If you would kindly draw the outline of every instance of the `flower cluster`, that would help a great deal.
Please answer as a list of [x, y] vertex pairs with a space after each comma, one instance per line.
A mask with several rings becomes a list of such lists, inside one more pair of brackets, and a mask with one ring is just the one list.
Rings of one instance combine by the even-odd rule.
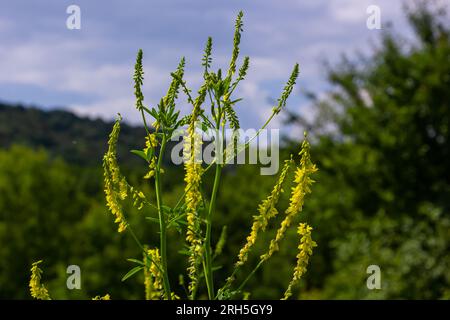
[[110, 296], [111, 295], [107, 294], [103, 296], [99, 296], [99, 295], [94, 297], [94, 298], [91, 299], [94, 300], [111, 300]]
[[292, 189], [289, 207], [288, 208], [285, 213], [286, 215], [279, 228], [274, 239], [271, 241], [268, 252], [261, 256], [261, 260], [266, 260], [272, 256], [275, 251], [278, 251], [279, 247], [278, 248], [279, 243], [284, 237], [286, 231], [291, 224], [294, 218], [303, 208], [305, 196], [311, 192], [310, 188], [314, 180], [311, 179], [310, 175], [317, 171], [317, 167], [312, 162], [310, 156], [310, 143], [305, 139], [302, 144], [301, 150], [299, 154], [301, 156], [300, 165], [296, 171], [294, 183], [296, 184]]
[[292, 159], [286, 160], [284, 166], [278, 179], [272, 191], [268, 197], [259, 205], [258, 210], [259, 214], [254, 216], [254, 221], [251, 228], [251, 233], [247, 238], [247, 242], [244, 246], [240, 251], [238, 256], [238, 260], [236, 264], [236, 268], [242, 265], [247, 261], [250, 250], [255, 243], [259, 232], [261, 231], [265, 231], [266, 228], [270, 219], [274, 217], [278, 214], [278, 210], [276, 208], [280, 196], [283, 191], [282, 186], [292, 164]]
[[127, 184], [125, 178], [121, 175], [119, 167], [117, 163], [117, 142], [120, 131], [120, 122], [121, 118], [119, 114], [119, 118], [115, 123], [109, 137], [108, 146], [108, 150], [104, 156], [103, 160], [105, 191], [107, 205], [111, 212], [116, 217], [115, 222], [119, 224], [118, 231], [122, 232], [127, 228], [127, 223], [123, 213], [123, 209], [120, 201], [125, 199], [127, 196]]
[[147, 250], [146, 254], [144, 254], [144, 276], [145, 294], [146, 300], [157, 300], [161, 298], [162, 294], [163, 287], [163, 283], [161, 271], [159, 268], [161, 260], [158, 248], [154, 249]]
[[156, 158], [154, 155], [154, 151], [158, 144], [157, 138], [155, 133], [153, 133], [146, 136], [146, 146], [144, 150], [145, 155], [146, 154], [153, 154], [150, 161], [149, 165], [149, 169], [148, 173], [144, 176], [144, 179], [148, 179], [152, 178], [155, 174], [156, 162]]
[[40, 261], [34, 262], [32, 265], [31, 272], [31, 276], [29, 284], [31, 296], [36, 299], [43, 300], [50, 300], [50, 297], [48, 291], [42, 283], [41, 285], [41, 277], [43, 272], [42, 271], [38, 266], [42, 261], [41, 259]]
[[302, 275], [306, 273], [309, 259], [312, 254], [313, 248], [317, 246], [316, 242], [312, 240], [311, 235], [312, 228], [305, 223], [301, 223], [298, 228], [298, 233], [301, 237], [300, 243], [298, 247], [299, 248], [299, 252], [296, 257], [297, 259], [297, 264], [294, 270], [293, 278], [290, 283], [284, 295], [284, 299], [288, 299], [292, 294], [292, 288], [300, 279]]
[[197, 155], [201, 150], [201, 139], [195, 131], [195, 126], [190, 126], [188, 130], [188, 135], [185, 139], [184, 151], [185, 161], [185, 177], [184, 179], [186, 183], [185, 190], [185, 196], [187, 223], [186, 240], [190, 247], [190, 252], [188, 274], [190, 279], [189, 292], [194, 292], [198, 282], [197, 275], [197, 269], [202, 253], [202, 240], [200, 232], [200, 220], [198, 214], [198, 209], [202, 200], [202, 196], [200, 191], [201, 181], [201, 177], [203, 169], [200, 163], [196, 159]]

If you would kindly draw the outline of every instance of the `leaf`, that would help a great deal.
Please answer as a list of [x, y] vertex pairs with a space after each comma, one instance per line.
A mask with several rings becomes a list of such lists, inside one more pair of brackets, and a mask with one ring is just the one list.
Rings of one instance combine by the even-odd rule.
[[145, 219], [152, 221], [150, 222], [154, 222], [158, 224], [159, 224], [159, 219], [157, 218], [149, 217], [145, 217]]
[[190, 256], [191, 253], [190, 252], [188, 249], [182, 249], [184, 250], [179, 250], [178, 253], [182, 255]]
[[140, 260], [129, 258], [131, 259], [127, 259], [127, 261], [133, 262], [139, 264], [143, 266], [145, 266], [144, 262]]
[[147, 163], [148, 161], [147, 156], [145, 152], [141, 150], [131, 150], [130, 152], [140, 157], [146, 161]]
[[172, 212], [172, 208], [168, 206], [164, 205], [162, 205], [162, 208], [161, 206], [163, 213], [164, 213], [168, 215]]
[[140, 266], [137, 266], [135, 267], [128, 272], [121, 280], [121, 281], [125, 281], [126, 280], [137, 273], [137, 272], [141, 271], [144, 267]]
[[238, 99], [231, 101], [230, 104], [233, 105], [237, 103], [238, 102], [242, 101], [244, 99], [242, 98], [238, 98]]

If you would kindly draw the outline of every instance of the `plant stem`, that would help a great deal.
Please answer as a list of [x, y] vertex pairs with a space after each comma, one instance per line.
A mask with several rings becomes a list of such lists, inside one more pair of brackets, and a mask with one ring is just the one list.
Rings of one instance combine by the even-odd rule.
[[144, 255], [148, 258], [150, 262], [154, 263], [154, 265], [158, 268], [160, 272], [164, 272], [161, 270], [161, 266], [156, 262], [155, 262], [141, 243], [134, 232], [130, 225], [128, 223], [127, 230], [129, 231], [136, 243], [142, 251]]
[[163, 206], [162, 202], [161, 185], [160, 174], [161, 166], [166, 144], [166, 136], [164, 133], [162, 140], [157, 165], [155, 171], [155, 188], [157, 204], [159, 217], [160, 229], [160, 247], [161, 263], [161, 267], [163, 271], [163, 284], [165, 296], [166, 300], [171, 300], [171, 292], [167, 266], [167, 251], [166, 226], [166, 222], [164, 213], [162, 207]]
[[260, 267], [263, 263], [266, 260], [260, 260], [260, 261], [256, 266], [250, 273], [238, 288], [236, 291], [241, 291], [242, 289], [248, 281]]
[[214, 299], [215, 296], [214, 291], [212, 268], [211, 242], [212, 216], [215, 209], [215, 204], [218, 190], [219, 186], [222, 167], [221, 164], [217, 163], [216, 166], [215, 176], [212, 194], [206, 222], [207, 223], [206, 228], [205, 251], [205, 259], [204, 270], [207, 287], [208, 291], [208, 295], [209, 299]]

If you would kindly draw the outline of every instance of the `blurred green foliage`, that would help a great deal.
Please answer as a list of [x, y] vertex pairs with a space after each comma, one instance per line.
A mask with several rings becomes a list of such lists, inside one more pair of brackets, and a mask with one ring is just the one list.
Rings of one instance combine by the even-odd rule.
[[[319, 115], [311, 125], [313, 142], [312, 156], [321, 171], [315, 177], [317, 181], [300, 218], [313, 226], [313, 238], [318, 244], [300, 288], [296, 292], [300, 298], [361, 299], [410, 299], [450, 298], [450, 172], [449, 151], [450, 103], [450, 32], [444, 16], [423, 7], [409, 13], [409, 20], [417, 38], [411, 43], [387, 31], [372, 56], [353, 61], [346, 59], [336, 68], [329, 68], [329, 79], [334, 89], [325, 99], [314, 101]], [[126, 258], [140, 258], [141, 252], [128, 233], [118, 234], [103, 197], [100, 161], [111, 125], [98, 120], [80, 119], [68, 113], [39, 111], [35, 109], [13, 108], [1, 104], [0, 154], [0, 298], [24, 299], [29, 297], [28, 289], [29, 269], [33, 261], [43, 259], [43, 280], [53, 298], [88, 298], [109, 293], [113, 299], [142, 299], [144, 295], [141, 275], [121, 283], [121, 277], [134, 266]], [[221, 182], [213, 242], [218, 243], [222, 225], [228, 225], [227, 244], [215, 263], [223, 267], [215, 272], [224, 280], [229, 275], [238, 252], [248, 233], [259, 202], [266, 197], [277, 177], [261, 176], [256, 165], [228, 167]], [[292, 274], [298, 242], [295, 230], [290, 230], [278, 253], [256, 275], [245, 288], [253, 298], [280, 298]], [[149, 193], [152, 186], [141, 178], [145, 173], [145, 164], [129, 157], [128, 150], [144, 144], [142, 128], [125, 127], [119, 140], [120, 162], [131, 183]], [[138, 213], [129, 202], [125, 207], [131, 225], [143, 243], [152, 246], [158, 243], [157, 229], [145, 216], [157, 216], [151, 207]], [[183, 169], [167, 165], [163, 177], [165, 202], [173, 207], [183, 192]], [[185, 241], [173, 229], [169, 235], [169, 268], [172, 274], [184, 273], [186, 266], [178, 254]], [[82, 290], [68, 290], [66, 268], [73, 263], [81, 267]], [[258, 240], [248, 265], [254, 265], [278, 226], [278, 221]], [[382, 290], [368, 290], [366, 268], [373, 264], [380, 266]], [[281, 151], [283, 159], [298, 152], [300, 137]], [[289, 192], [286, 188], [279, 210], [286, 208]], [[250, 270], [243, 268], [237, 279], [241, 281]], [[175, 292], [184, 297], [182, 286], [175, 286]], [[208, 187], [213, 181], [209, 172], [205, 182]]]

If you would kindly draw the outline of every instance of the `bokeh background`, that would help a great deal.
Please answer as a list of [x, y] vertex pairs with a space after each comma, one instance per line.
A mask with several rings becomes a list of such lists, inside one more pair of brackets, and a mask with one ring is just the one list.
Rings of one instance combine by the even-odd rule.
[[[265, 121], [295, 62], [300, 62], [300, 78], [285, 111], [270, 127], [281, 129], [283, 136], [281, 158], [297, 152], [305, 129], [311, 134], [312, 156], [320, 171], [300, 219], [314, 226], [313, 238], [319, 245], [294, 297], [305, 299], [450, 299], [450, 170], [449, 159], [450, 95], [450, 1], [282, 1], [245, 2], [175, 1], [40, 1], [36, 4], [21, 0], [0, 3], [0, 299], [29, 299], [28, 285], [30, 263], [43, 258], [44, 280], [52, 297], [60, 299], [88, 298], [109, 292], [113, 299], [142, 299], [144, 295], [141, 275], [121, 283], [122, 276], [133, 266], [126, 258], [139, 258], [141, 254], [129, 234], [118, 234], [104, 201], [101, 162], [114, 116], [120, 111], [128, 125], [123, 126], [119, 144], [120, 165], [131, 181], [150, 194], [152, 187], [142, 179], [147, 167], [128, 151], [143, 146], [145, 134], [134, 106], [132, 82], [133, 63], [138, 49], [144, 50], [146, 104], [158, 103], [181, 56], [187, 58], [186, 77], [192, 88], [200, 86], [202, 51], [208, 35], [213, 37], [213, 68], [226, 67], [231, 51], [234, 19], [239, 9], [245, 12], [241, 54], [251, 56], [249, 76], [235, 95], [244, 98], [237, 110], [243, 128], [257, 128]], [[261, 175], [257, 165], [240, 165], [226, 169], [219, 197], [213, 241], [217, 241], [223, 225], [227, 226], [227, 244], [218, 261], [217, 286], [223, 284], [247, 235], [258, 204], [271, 189], [276, 177]], [[252, 298], [280, 299], [292, 274], [298, 240], [294, 229], [283, 242], [279, 253], [247, 284]], [[126, 213], [143, 243], [158, 244], [157, 228], [145, 219], [152, 211], [137, 212], [128, 202]], [[166, 161], [164, 178], [165, 202], [174, 205], [183, 191], [183, 169]], [[169, 268], [175, 284], [185, 268], [182, 239], [175, 230], [169, 236]], [[82, 290], [66, 289], [66, 268], [73, 263], [82, 267]], [[373, 264], [381, 266], [382, 290], [368, 290], [366, 268]], [[76, 3], [81, 9], [81, 30], [66, 29], [67, 7]], [[382, 29], [370, 30], [366, 24], [370, 4], [380, 7]], [[274, 228], [260, 238], [250, 262], [253, 266], [275, 232]], [[179, 105], [184, 114], [190, 108], [183, 97]], [[287, 207], [287, 191], [279, 208]], [[212, 179], [207, 175], [205, 183], [207, 191]], [[183, 296], [180, 285], [174, 289]]]

